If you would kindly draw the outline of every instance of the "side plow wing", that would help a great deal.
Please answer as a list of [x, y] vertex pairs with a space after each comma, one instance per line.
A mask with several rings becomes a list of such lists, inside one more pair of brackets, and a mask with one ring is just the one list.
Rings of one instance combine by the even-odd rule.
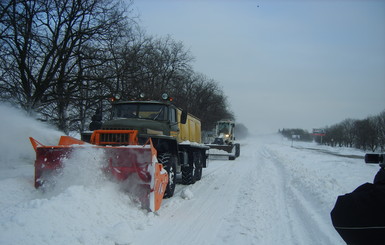
[[104, 138], [103, 133], [111, 135], [111, 132], [103, 132], [103, 130], [98, 130], [99, 136], [94, 135], [94, 144], [90, 145], [84, 142], [68, 136], [62, 136], [57, 146], [46, 146], [34, 139], [30, 138], [31, 143], [36, 152], [35, 171], [35, 188], [42, 186], [49, 176], [58, 172], [63, 166], [63, 160], [71, 157], [72, 152], [76, 149], [85, 149], [89, 147], [102, 149], [106, 160], [107, 161], [103, 169], [106, 174], [113, 176], [116, 180], [139, 187], [134, 189], [141, 191], [134, 193], [140, 201], [143, 207], [154, 212], [160, 208], [163, 197], [168, 181], [168, 176], [162, 165], [158, 163], [156, 150], [153, 146], [151, 140], [145, 145], [136, 145], [137, 141], [136, 137], [137, 131], [127, 130], [119, 132], [120, 136], [114, 132], [114, 137], [121, 139], [130, 139], [125, 143], [133, 143], [133, 145], [115, 146], [111, 146], [99, 145], [98, 139]]

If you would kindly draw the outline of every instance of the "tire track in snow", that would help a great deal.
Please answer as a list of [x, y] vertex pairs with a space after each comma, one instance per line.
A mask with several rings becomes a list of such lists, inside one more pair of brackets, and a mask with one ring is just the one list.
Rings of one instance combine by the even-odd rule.
[[247, 170], [239, 190], [236, 205], [230, 214], [226, 217], [218, 235], [218, 239], [224, 244], [314, 244], [335, 244], [335, 233], [329, 223], [327, 223], [319, 210], [322, 204], [318, 204], [312, 193], [304, 193], [292, 184], [293, 177], [290, 169], [284, 166], [291, 163], [277, 157], [274, 152], [270, 150], [268, 146], [262, 145], [256, 145], [248, 151], [252, 153], [239, 164], [245, 165]]
[[[325, 218], [319, 210], [322, 206], [314, 195], [318, 194], [316, 189], [312, 192], [301, 186], [302, 180], [289, 164], [294, 164], [276, 153], [269, 145], [251, 144], [244, 147], [242, 156], [234, 161], [220, 160], [210, 162], [209, 171], [204, 171], [202, 180], [190, 186], [178, 185], [174, 197], [164, 201], [157, 217], [150, 217], [150, 222], [134, 233], [132, 239], [126, 244], [148, 244], [152, 243], [169, 244], [205, 244], [209, 245], [220, 244], [280, 244], [337, 244], [333, 230], [326, 221], [329, 217]], [[187, 191], [192, 193], [191, 198], [183, 199], [181, 194]], [[149, 234], [162, 234], [162, 236], [149, 236]]]
[[289, 215], [286, 207], [285, 196], [283, 190], [284, 183], [283, 176], [271, 162], [264, 151], [263, 146], [256, 146], [250, 149], [252, 153], [247, 160], [240, 163], [246, 165], [247, 173], [244, 177], [238, 195], [238, 202], [232, 213], [226, 218], [226, 222], [223, 226], [219, 237], [224, 244], [286, 244], [292, 240], [292, 229], [287, 223], [281, 221], [288, 219]]
[[[317, 204], [316, 198], [311, 193], [298, 189], [298, 184], [294, 185], [292, 184], [293, 174], [284, 164], [294, 164], [291, 162], [285, 162], [284, 159], [280, 159], [272, 152], [268, 149], [264, 150], [266, 155], [281, 173], [285, 182], [283, 193], [285, 193], [285, 198], [287, 202], [286, 206], [289, 214], [288, 218], [291, 226], [294, 238], [293, 241], [297, 241], [297, 244], [335, 244], [335, 241], [331, 241], [331, 237], [334, 237], [335, 233], [332, 229], [331, 224], [323, 222], [325, 219], [319, 211], [322, 204]], [[298, 181], [299, 177], [295, 179]]]
[[[155, 242], [161, 244], [217, 244], [216, 235], [223, 220], [224, 214], [235, 207], [236, 199], [232, 198], [233, 193], [237, 193], [241, 183], [240, 179], [244, 176], [247, 169], [239, 169], [242, 171], [234, 171], [239, 163], [236, 161], [230, 161], [226, 160], [211, 162], [211, 170], [206, 172], [203, 176], [201, 180], [192, 185], [187, 186], [179, 185], [174, 197], [168, 199], [162, 204], [162, 208], [158, 211], [159, 215], [154, 221], [151, 228], [154, 234], [163, 234], [162, 237], [153, 237], [146, 235], [152, 232], [147, 229], [144, 232], [138, 231], [131, 244], [149, 244]], [[191, 192], [193, 196], [184, 200], [181, 194], [186, 191]]]

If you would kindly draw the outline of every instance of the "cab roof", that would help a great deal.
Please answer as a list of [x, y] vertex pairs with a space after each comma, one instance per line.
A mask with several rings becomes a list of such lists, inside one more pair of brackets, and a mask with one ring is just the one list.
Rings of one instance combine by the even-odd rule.
[[151, 104], [168, 105], [172, 105], [172, 104], [166, 101], [154, 101], [156, 100], [148, 101], [142, 101], [136, 100], [138, 101], [115, 101], [111, 103], [114, 104]]

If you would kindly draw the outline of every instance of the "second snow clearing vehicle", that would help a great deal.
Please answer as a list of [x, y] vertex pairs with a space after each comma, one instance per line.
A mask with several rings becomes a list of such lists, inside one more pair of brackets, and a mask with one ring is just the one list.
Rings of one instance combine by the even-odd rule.
[[208, 154], [210, 156], [228, 156], [231, 161], [240, 156], [240, 145], [237, 143], [235, 143], [235, 122], [231, 120], [221, 120], [216, 123], [215, 135], [215, 139], [212, 143], [207, 145], [210, 147]]
[[[119, 180], [139, 179], [142, 186], [140, 197], [143, 205], [153, 211], [158, 209], [152, 207], [160, 204], [155, 200], [173, 196], [177, 177], [180, 176], [182, 184], [192, 184], [201, 179], [203, 168], [207, 167], [206, 160], [206, 151], [209, 147], [201, 143], [201, 124], [199, 119], [189, 114], [172, 104], [168, 96], [164, 93], [162, 101], [120, 101], [112, 100], [111, 120], [101, 123], [101, 115], [94, 115], [89, 129], [94, 132], [86, 132], [82, 134], [82, 141], [66, 138], [56, 146], [44, 146], [35, 140], [30, 139], [37, 153], [37, 159], [35, 163], [35, 186], [39, 187], [44, 179], [45, 172], [50, 172], [61, 167], [63, 158], [67, 157], [73, 149], [81, 147], [87, 142], [106, 151], [107, 171]], [[167, 177], [164, 182], [164, 173]], [[165, 190], [161, 189], [165, 186]]]

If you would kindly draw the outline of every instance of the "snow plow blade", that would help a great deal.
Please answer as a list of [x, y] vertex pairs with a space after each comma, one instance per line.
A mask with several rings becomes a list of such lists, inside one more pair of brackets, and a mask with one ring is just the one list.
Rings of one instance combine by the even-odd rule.
[[240, 149], [239, 144], [229, 145], [228, 145], [208, 144], [207, 147], [208, 145], [210, 149], [207, 151], [207, 155], [208, 157], [213, 156], [228, 156], [229, 158], [229, 160], [236, 160], [234, 159], [240, 156]]
[[103, 155], [106, 162], [102, 170], [108, 175], [112, 176], [119, 181], [127, 181], [128, 184], [135, 185], [135, 195], [141, 203], [142, 207], [154, 212], [160, 208], [167, 185], [168, 181], [168, 176], [162, 165], [158, 163], [156, 149], [153, 147], [151, 139], [144, 145], [138, 145], [137, 136], [137, 131], [133, 130], [95, 130], [91, 138], [91, 144], [79, 140], [68, 136], [62, 136], [57, 146], [46, 146], [31, 137], [30, 138], [31, 143], [36, 152], [35, 171], [35, 188], [39, 188], [53, 175], [59, 172], [63, 165], [63, 160], [70, 158], [73, 151], [78, 149], [85, 150], [90, 147], [99, 149], [103, 151]]

